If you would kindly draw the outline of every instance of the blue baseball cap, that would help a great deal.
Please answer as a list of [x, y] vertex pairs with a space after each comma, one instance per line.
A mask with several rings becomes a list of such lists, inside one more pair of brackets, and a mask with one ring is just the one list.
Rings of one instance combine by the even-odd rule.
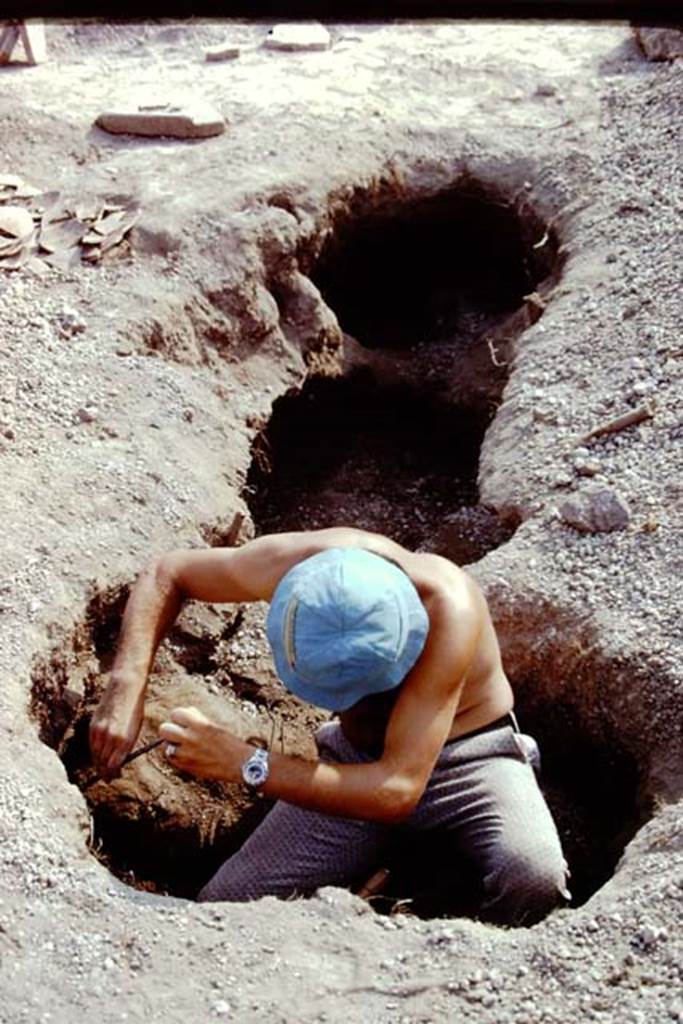
[[380, 556], [359, 548], [331, 548], [312, 556], [295, 565], [281, 579], [273, 595], [267, 619], [267, 633], [278, 674], [291, 693], [313, 704], [334, 711], [343, 711], [367, 696], [394, 688], [402, 682], [422, 652], [429, 629], [428, 615], [410, 578], [399, 568]]

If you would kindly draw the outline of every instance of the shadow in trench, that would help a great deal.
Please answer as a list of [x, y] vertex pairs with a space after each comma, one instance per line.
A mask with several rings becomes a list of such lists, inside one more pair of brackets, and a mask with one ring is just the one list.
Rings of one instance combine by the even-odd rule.
[[[425, 394], [404, 383], [382, 384], [370, 370], [359, 370], [341, 379], [313, 378], [299, 392], [276, 401], [269, 424], [255, 442], [245, 493], [258, 533], [320, 528], [343, 524], [382, 533], [411, 549], [427, 547], [455, 510], [476, 506], [478, 456], [487, 421], [486, 412], [472, 413]], [[512, 535], [516, 524], [502, 523], [493, 510], [475, 515], [478, 531], [472, 531], [462, 560], [473, 561]]]

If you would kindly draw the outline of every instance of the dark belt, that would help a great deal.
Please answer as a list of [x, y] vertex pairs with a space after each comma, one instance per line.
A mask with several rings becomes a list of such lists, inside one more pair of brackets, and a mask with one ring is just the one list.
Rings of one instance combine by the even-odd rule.
[[513, 728], [515, 732], [519, 731], [516, 719], [512, 712], [509, 712], [504, 715], [491, 722], [486, 725], [460, 735], [453, 737], [447, 741], [445, 745], [458, 741], [472, 738], [476, 736], [508, 726]]

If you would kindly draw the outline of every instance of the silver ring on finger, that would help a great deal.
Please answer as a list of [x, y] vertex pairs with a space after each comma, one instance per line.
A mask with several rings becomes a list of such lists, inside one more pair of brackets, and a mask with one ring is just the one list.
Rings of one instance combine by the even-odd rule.
[[178, 745], [174, 743], [166, 743], [165, 751], [166, 757], [173, 757], [177, 753]]

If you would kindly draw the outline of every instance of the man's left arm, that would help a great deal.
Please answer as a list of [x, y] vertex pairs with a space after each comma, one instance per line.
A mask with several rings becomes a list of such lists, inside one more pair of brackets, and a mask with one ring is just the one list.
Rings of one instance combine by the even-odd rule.
[[[450, 729], [478, 640], [480, 618], [471, 600], [463, 602], [447, 592], [436, 596], [430, 607], [430, 631], [422, 656], [405, 681], [388, 723], [382, 757], [373, 763], [340, 764], [306, 760], [271, 752], [269, 778], [261, 789], [268, 797], [336, 816], [396, 823], [408, 817], [421, 798]], [[211, 722], [196, 709], [180, 708], [173, 712], [171, 721], [163, 724], [159, 733], [166, 741], [179, 744], [171, 763], [195, 775], [236, 783], [242, 781], [241, 767], [253, 749], [222, 726]]]

